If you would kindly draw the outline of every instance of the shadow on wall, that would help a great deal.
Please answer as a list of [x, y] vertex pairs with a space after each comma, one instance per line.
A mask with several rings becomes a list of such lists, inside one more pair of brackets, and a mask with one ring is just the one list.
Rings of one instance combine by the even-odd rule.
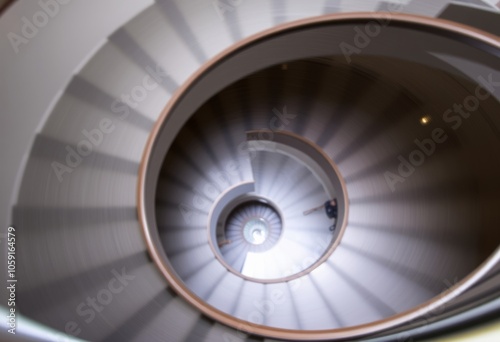
[[16, 0], [0, 0], [0, 14], [7, 9], [9, 5], [11, 5]]

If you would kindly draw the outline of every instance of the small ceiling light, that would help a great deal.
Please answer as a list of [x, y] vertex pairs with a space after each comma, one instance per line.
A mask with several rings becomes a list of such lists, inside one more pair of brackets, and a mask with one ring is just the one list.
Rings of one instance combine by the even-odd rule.
[[425, 126], [425, 124], [426, 126], [429, 122], [430, 124], [431, 118], [430, 116], [424, 116], [420, 119], [420, 123]]

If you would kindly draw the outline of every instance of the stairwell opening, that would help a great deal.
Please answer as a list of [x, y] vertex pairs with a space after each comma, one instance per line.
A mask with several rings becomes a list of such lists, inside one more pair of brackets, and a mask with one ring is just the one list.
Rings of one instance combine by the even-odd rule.
[[[206, 65], [175, 95], [153, 132], [141, 168], [139, 191], [139, 212], [149, 250], [162, 273], [175, 291], [206, 315], [229, 326], [263, 336], [293, 340], [356, 338], [411, 322], [455, 299], [487, 272], [493, 263], [491, 258], [472, 253], [468, 245], [479, 239], [470, 224], [478, 217], [475, 212], [455, 210], [453, 241], [432, 240], [431, 245], [418, 242], [411, 248], [422, 248], [422, 259], [405, 264], [404, 249], [389, 248], [400, 241], [389, 230], [402, 228], [413, 238], [417, 229], [433, 240], [432, 228], [444, 227], [435, 206], [420, 205], [426, 215], [415, 218], [418, 223], [407, 221], [405, 203], [422, 199], [410, 186], [424, 179], [416, 177], [406, 183], [404, 190], [393, 194], [383, 187], [383, 172], [392, 166], [392, 156], [367, 151], [364, 160], [373, 160], [372, 166], [363, 168], [353, 160], [346, 169], [354, 171], [344, 178], [350, 182], [366, 182], [351, 186], [350, 196], [338, 196], [344, 215], [340, 231], [352, 222], [351, 238], [337, 254], [326, 255], [316, 273], [300, 274], [311, 289], [315, 289], [316, 309], [326, 313], [305, 321], [293, 307], [297, 301], [310, 306], [313, 299], [293, 295], [291, 282], [262, 283], [241, 277], [232, 281], [207, 245], [207, 224], [210, 220], [210, 206], [224, 190], [226, 180], [232, 175], [248, 182], [244, 172], [266, 166], [270, 160], [262, 153], [260, 165], [246, 164], [219, 157], [213, 150], [237, 150], [239, 145], [223, 134], [214, 134], [214, 144], [203, 144], [212, 127], [203, 120], [190, 120], [212, 98], [212, 113], [222, 113], [216, 95], [228, 87], [262, 70], [274, 67], [281, 72], [293, 71], [294, 62], [330, 63], [338, 67], [339, 75], [358, 77], [359, 66], [364, 82], [342, 83], [353, 92], [339, 92], [348, 103], [356, 91], [380, 101], [369, 85], [374, 81], [396, 99], [396, 104], [380, 114], [379, 121], [356, 121], [342, 135], [348, 142], [332, 157], [336, 162], [349, 160], [352, 153], [366, 146], [376, 138], [377, 129], [385, 127], [403, 129], [385, 134], [397, 153], [407, 146], [408, 135], [426, 128], [420, 122], [423, 113], [433, 112], [432, 125], [442, 122], [436, 113], [446, 108], [447, 100], [409, 82], [417, 78], [424, 82], [423, 74], [434, 75], [433, 84], [449, 90], [457, 83], [467, 88], [472, 84], [470, 78], [449, 66], [457, 60], [435, 52], [442, 50], [494, 66], [498, 57], [498, 42], [474, 32], [442, 22], [398, 15], [384, 29], [385, 40], [373, 40], [364, 51], [364, 56], [350, 56], [355, 65], [346, 62], [340, 45], [355, 32], [352, 28], [368, 23], [373, 17], [324, 18], [290, 25], [260, 35], [233, 48]], [[218, 128], [236, 121], [243, 128], [240, 135], [244, 141], [249, 131], [262, 129], [261, 122], [269, 120], [269, 114], [241, 98], [241, 111], [248, 114], [239, 121], [216, 116]], [[261, 301], [273, 286], [282, 286], [280, 294], [289, 294], [286, 304], [257, 322], [252, 320], [253, 295]], [[243, 239], [251, 245], [266, 236], [265, 224], [256, 216], [242, 225]], [[349, 312], [357, 307], [350, 304], [355, 291], [360, 293], [359, 305], [373, 306], [350, 316], [347, 323], [335, 319], [333, 307], [341, 305]], [[402, 255], [394, 264], [393, 273], [383, 277], [378, 263], [391, 253]], [[469, 195], [467, 202], [483, 195], [473, 181], [465, 181], [460, 189]], [[186, 169], [169, 166], [191, 165], [190, 171], [200, 179], [209, 178], [209, 187], [196, 188]], [[430, 257], [423, 252], [436, 245], [435, 253], [451, 267], [441, 268], [437, 264], [426, 262]], [[439, 278], [459, 273], [460, 281], [443, 292]], [[276, 83], [270, 82], [267, 88], [253, 87], [253, 92], [276, 94], [286, 76]], [[299, 135], [314, 132], [299, 119], [296, 123], [290, 123], [290, 131]], [[424, 266], [427, 273], [423, 284], [411, 283], [413, 272], [420, 274]], [[446, 186], [447, 192], [433, 191], [435, 202], [454, 193]], [[374, 113], [372, 100], [361, 107], [367, 118]], [[187, 189], [196, 194], [189, 203], [179, 201]], [[224, 301], [232, 292], [242, 301], [227, 306]], [[224, 169], [224, 177], [213, 173], [210, 164], [216, 163]], [[318, 283], [330, 271], [339, 282]], [[316, 137], [315, 144], [320, 145], [329, 142], [327, 133]], [[355, 236], [370, 236], [359, 246], [352, 247]], [[390, 226], [386, 217], [404, 220], [404, 224]], [[477, 171], [461, 169], [455, 175], [467, 177]], [[344, 290], [325, 293], [326, 288], [334, 283]], [[451, 197], [445, 205], [460, 208], [461, 203]], [[349, 139], [348, 132], [367, 133], [359, 139]], [[336, 262], [338, 256], [355, 255], [349, 262]], [[322, 297], [338, 296], [331, 307]], [[487, 235], [490, 223], [483, 221], [480, 230]], [[426, 41], [426, 48], [410, 43], [410, 41]], [[317, 127], [330, 127], [327, 121], [318, 120]], [[380, 255], [370, 254], [372, 246], [378, 246]], [[173, 181], [173, 185], [162, 189], [162, 181]], [[462, 137], [456, 132], [454, 149]], [[370, 262], [370, 267], [360, 265], [363, 258]], [[169, 232], [165, 235], [160, 231], [166, 224]], [[468, 250], [468, 258], [456, 250]], [[487, 248], [482, 251], [489, 256], [493, 249]], [[305, 69], [304, 78], [314, 78]], [[367, 189], [371, 190], [371, 197], [361, 192]], [[448, 171], [452, 163], [438, 170]], [[468, 152], [466, 158], [480, 157]], [[377, 181], [363, 179], [375, 175]], [[195, 156], [195, 149], [205, 152]], [[193, 220], [186, 227], [185, 218]], [[346, 209], [354, 204], [355, 212]], [[355, 277], [371, 280], [364, 283]], [[245, 237], [245, 228], [251, 233]], [[184, 177], [190, 181], [177, 181]], [[222, 291], [227, 287], [235, 291]], [[477, 177], [480, 183], [487, 180]], [[416, 290], [408, 292], [411, 285]], [[305, 88], [303, 94], [311, 94]]]

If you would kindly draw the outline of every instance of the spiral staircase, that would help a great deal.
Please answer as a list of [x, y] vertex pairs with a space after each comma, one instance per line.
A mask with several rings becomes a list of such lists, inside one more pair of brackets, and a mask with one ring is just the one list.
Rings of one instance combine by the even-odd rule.
[[[86, 2], [82, 0], [37, 3], [20, 0], [5, 9], [0, 19], [1, 33], [16, 32], [28, 42], [1, 41], [0, 66], [2, 117], [2, 190], [0, 216], [5, 227], [16, 227], [17, 335], [9, 334], [5, 323], [0, 339], [27, 341], [323, 341], [338, 340], [405, 341], [438, 338], [494, 320], [500, 310], [499, 242], [500, 146], [500, 5], [495, 1], [301, 1], [287, 0], [237, 1], [159, 0]], [[328, 218], [322, 206], [334, 197], [339, 207], [336, 219]], [[39, 11], [49, 11], [40, 4], [53, 4], [46, 25], [37, 25]], [[38, 32], [28, 39], [22, 35], [29, 20]], [[7, 315], [7, 290], [2, 288], [2, 314]], [[2, 273], [7, 274], [6, 252], [2, 254]]]

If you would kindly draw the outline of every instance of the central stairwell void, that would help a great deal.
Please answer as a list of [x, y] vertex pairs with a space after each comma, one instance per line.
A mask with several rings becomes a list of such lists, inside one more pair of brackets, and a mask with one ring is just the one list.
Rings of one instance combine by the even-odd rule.
[[[246, 149], [246, 165], [250, 165], [250, 180], [242, 180], [230, 185], [227, 178], [228, 189], [223, 191], [212, 204], [210, 209], [207, 229], [210, 245], [215, 256], [228, 270], [246, 279], [266, 283], [284, 282], [305, 274], [320, 265], [321, 260], [329, 256], [337, 244], [333, 243], [342, 236], [342, 221], [346, 216], [345, 187], [332, 161], [320, 151], [318, 147], [298, 136], [290, 133], [260, 130], [248, 132], [240, 137], [247, 139], [238, 144]], [[333, 221], [327, 217], [324, 211], [305, 216], [304, 211], [309, 207], [323, 203], [332, 198], [338, 198], [340, 215]], [[339, 230], [328, 228], [338, 224]], [[163, 167], [172, 167], [171, 163], [166, 163]], [[194, 211], [196, 207], [192, 206], [188, 209]]]

